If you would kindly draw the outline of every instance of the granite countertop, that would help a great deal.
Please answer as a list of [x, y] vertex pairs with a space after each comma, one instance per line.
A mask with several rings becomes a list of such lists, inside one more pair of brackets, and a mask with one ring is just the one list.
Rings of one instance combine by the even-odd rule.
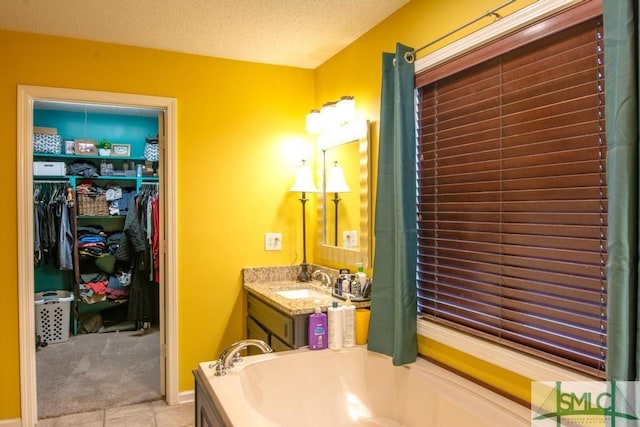
[[[338, 301], [339, 305], [343, 305], [347, 302], [340, 298], [331, 296], [331, 288], [322, 285], [320, 281], [314, 280], [310, 282], [297, 282], [295, 278], [299, 270], [298, 266], [288, 267], [259, 267], [243, 269], [243, 288], [249, 293], [277, 308], [284, 313], [292, 316], [313, 313], [317, 301], [323, 311], [326, 311], [333, 301]], [[306, 289], [312, 291], [310, 297], [290, 299], [277, 292]], [[361, 301], [351, 303], [357, 308], [370, 307], [370, 301]], [[321, 268], [334, 279], [339, 273], [335, 270]], [[311, 270], [315, 272], [316, 267]]]

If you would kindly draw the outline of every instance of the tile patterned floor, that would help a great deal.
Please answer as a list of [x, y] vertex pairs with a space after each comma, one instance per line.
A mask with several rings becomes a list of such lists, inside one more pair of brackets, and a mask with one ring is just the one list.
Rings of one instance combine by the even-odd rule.
[[39, 420], [36, 427], [164, 427], [191, 427], [195, 426], [194, 415], [194, 402], [170, 406], [163, 401], [156, 401], [147, 403], [70, 415], [54, 418]]

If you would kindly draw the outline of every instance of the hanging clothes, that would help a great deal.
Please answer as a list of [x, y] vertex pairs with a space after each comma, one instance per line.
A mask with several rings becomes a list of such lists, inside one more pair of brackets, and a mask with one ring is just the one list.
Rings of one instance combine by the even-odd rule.
[[60, 202], [62, 206], [60, 210], [61, 212], [60, 222], [58, 230], [58, 256], [59, 268], [62, 270], [73, 270], [73, 253], [74, 239], [69, 212], [69, 200], [63, 195]]
[[160, 233], [159, 226], [159, 200], [158, 185], [153, 183], [142, 185], [140, 204], [142, 210], [146, 211], [146, 219], [145, 232], [148, 243], [150, 247], [150, 280], [154, 282], [159, 282], [159, 237]]
[[67, 195], [68, 182], [39, 182], [35, 181], [33, 188], [34, 214], [34, 263], [37, 267], [53, 261], [55, 267], [61, 270], [73, 270], [73, 250], [74, 238], [71, 225]]
[[114, 255], [121, 265], [125, 263], [131, 267], [131, 282], [129, 286], [129, 297], [128, 320], [135, 321], [150, 321], [153, 313], [152, 302], [152, 282], [159, 280], [159, 217], [158, 186], [151, 184], [144, 184], [141, 188], [139, 193], [132, 197], [127, 212], [121, 240]]
[[124, 235], [119, 247], [116, 257], [120, 259], [124, 257], [131, 261], [131, 281], [129, 297], [128, 320], [135, 321], [148, 321], [151, 317], [150, 294], [148, 274], [149, 269], [148, 256], [148, 252], [149, 248], [145, 236], [142, 213], [139, 205], [140, 196], [138, 195], [131, 199], [127, 214], [123, 231]]
[[160, 273], [159, 269], [160, 263], [160, 253], [159, 249], [160, 245], [159, 232], [159, 208], [160, 210], [159, 201], [159, 195], [156, 193], [152, 201], [153, 221], [153, 231], [151, 237], [152, 254], [153, 268], [153, 279], [155, 282], [159, 282], [160, 278], [159, 279]]

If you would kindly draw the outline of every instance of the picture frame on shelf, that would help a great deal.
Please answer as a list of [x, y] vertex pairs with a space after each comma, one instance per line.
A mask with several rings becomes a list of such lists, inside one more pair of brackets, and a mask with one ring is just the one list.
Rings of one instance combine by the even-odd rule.
[[75, 151], [75, 141], [73, 140], [66, 140], [64, 141], [65, 147], [65, 154], [69, 155], [73, 155], [76, 154]]
[[97, 143], [95, 140], [81, 139], [76, 139], [74, 142], [74, 155], [98, 155]]
[[131, 156], [130, 155], [131, 148], [130, 144], [117, 144], [115, 143], [111, 145], [111, 152], [112, 156], [127, 157]]

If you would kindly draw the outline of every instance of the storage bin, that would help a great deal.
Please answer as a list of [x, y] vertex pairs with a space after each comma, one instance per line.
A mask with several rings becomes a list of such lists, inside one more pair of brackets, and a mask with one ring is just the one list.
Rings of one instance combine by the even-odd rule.
[[93, 193], [89, 194], [78, 192], [76, 200], [77, 202], [77, 214], [84, 216], [108, 216], [109, 214], [108, 204], [105, 193], [101, 193], [97, 194]]
[[66, 172], [66, 167], [64, 162], [51, 162], [33, 161], [33, 175], [60, 176], [65, 176]]
[[59, 133], [58, 132], [57, 128], [52, 127], [48, 127], [34, 126], [33, 129], [33, 133], [36, 134], [47, 134], [56, 135]]
[[68, 291], [47, 291], [43, 292], [35, 293], [35, 306], [36, 334], [40, 335], [41, 341], [49, 344], [67, 341], [69, 337], [70, 323], [70, 305], [74, 298], [73, 294]]
[[60, 135], [44, 134], [38, 134], [34, 133], [33, 138], [33, 149], [34, 153], [58, 154], [62, 154], [62, 138]]

